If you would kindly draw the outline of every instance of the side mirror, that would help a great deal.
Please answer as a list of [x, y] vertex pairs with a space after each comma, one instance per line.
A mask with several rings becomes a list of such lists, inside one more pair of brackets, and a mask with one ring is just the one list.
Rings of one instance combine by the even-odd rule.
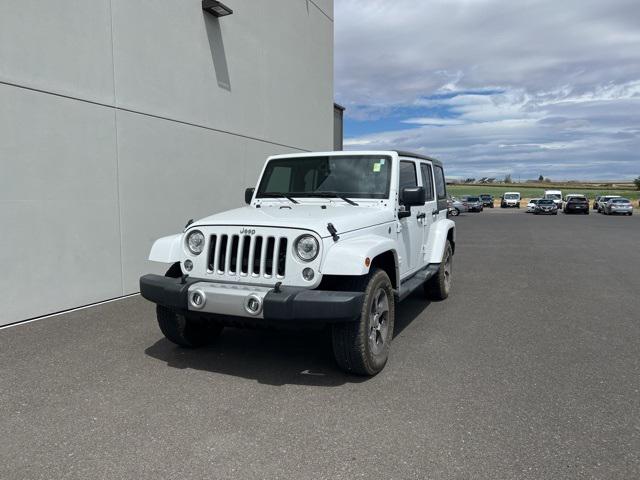
[[251, 187], [253, 188], [246, 188], [245, 193], [245, 202], [246, 204], [250, 204], [254, 194], [255, 188]]
[[424, 205], [426, 197], [424, 187], [404, 187], [401, 192], [401, 203], [407, 207]]

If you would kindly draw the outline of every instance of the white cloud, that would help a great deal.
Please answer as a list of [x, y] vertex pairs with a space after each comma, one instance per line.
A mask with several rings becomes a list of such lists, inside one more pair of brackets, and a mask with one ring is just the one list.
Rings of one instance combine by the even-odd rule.
[[420, 117], [416, 118], [410, 118], [402, 121], [402, 123], [424, 125], [432, 125], [436, 126], [453, 125], [460, 125], [464, 123], [462, 120], [456, 119], [437, 118], [431, 117]]

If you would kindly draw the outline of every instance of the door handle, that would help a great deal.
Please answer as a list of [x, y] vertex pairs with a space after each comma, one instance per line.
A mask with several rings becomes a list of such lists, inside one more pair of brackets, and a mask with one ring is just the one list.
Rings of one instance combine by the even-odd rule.
[[432, 212], [432, 215], [436, 215], [439, 214], [439, 210], [438, 209], [434, 209]]
[[425, 212], [421, 212], [416, 215], [416, 219], [424, 219], [426, 217], [426, 213]]

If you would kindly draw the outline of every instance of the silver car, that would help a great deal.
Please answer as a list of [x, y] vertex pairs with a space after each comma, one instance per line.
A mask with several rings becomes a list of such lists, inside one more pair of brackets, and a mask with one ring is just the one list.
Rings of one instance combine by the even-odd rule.
[[606, 215], [618, 214], [622, 214], [631, 216], [633, 213], [633, 207], [629, 199], [618, 197], [620, 198], [613, 198], [609, 200], [604, 205], [602, 213]]
[[598, 198], [597, 211], [600, 213], [604, 213], [604, 208], [607, 202], [612, 199], [617, 198], [622, 198], [618, 195], [610, 195], [606, 196], [601, 196]]
[[451, 216], [457, 216], [461, 213], [465, 213], [468, 212], [468, 208], [467, 203], [462, 201], [455, 197], [450, 197], [448, 200], [448, 214]]

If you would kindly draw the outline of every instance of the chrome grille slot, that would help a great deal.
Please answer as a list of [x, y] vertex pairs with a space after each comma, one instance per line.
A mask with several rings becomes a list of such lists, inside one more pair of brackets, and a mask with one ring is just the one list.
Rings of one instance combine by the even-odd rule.
[[280, 238], [278, 243], [280, 247], [278, 250], [277, 261], [277, 276], [284, 277], [285, 273], [286, 261], [287, 243], [287, 238]]
[[238, 274], [237, 268], [238, 266], [238, 251], [239, 247], [240, 239], [239, 235], [233, 235], [231, 240], [230, 257], [230, 266], [227, 272], [234, 274]]
[[207, 264], [207, 272], [214, 272], [215, 256], [217, 239], [217, 235], [211, 235], [208, 253]]
[[227, 251], [228, 235], [221, 235], [218, 250], [217, 250], [215, 271], [218, 273], [225, 273], [225, 262], [227, 255], [226, 256]]
[[242, 240], [241, 245], [239, 252], [239, 255], [241, 255], [241, 262], [240, 260], [241, 268], [241, 275], [247, 275], [248, 273], [249, 258], [248, 257], [251, 241], [251, 236], [245, 235]]
[[287, 238], [270, 235], [253, 235], [217, 233], [211, 234], [207, 252], [207, 272], [211, 274], [260, 278], [284, 278], [286, 268], [287, 246], [288, 242]]
[[275, 256], [275, 238], [271, 236], [267, 238], [266, 246], [264, 274], [265, 277], [272, 277], [274, 273], [273, 270], [274, 262], [273, 260]]
[[256, 236], [255, 240], [253, 261], [251, 263], [252, 266], [251, 271], [252, 275], [257, 276], [261, 275], [261, 267], [260, 269], [261, 264], [263, 240], [262, 236]]

